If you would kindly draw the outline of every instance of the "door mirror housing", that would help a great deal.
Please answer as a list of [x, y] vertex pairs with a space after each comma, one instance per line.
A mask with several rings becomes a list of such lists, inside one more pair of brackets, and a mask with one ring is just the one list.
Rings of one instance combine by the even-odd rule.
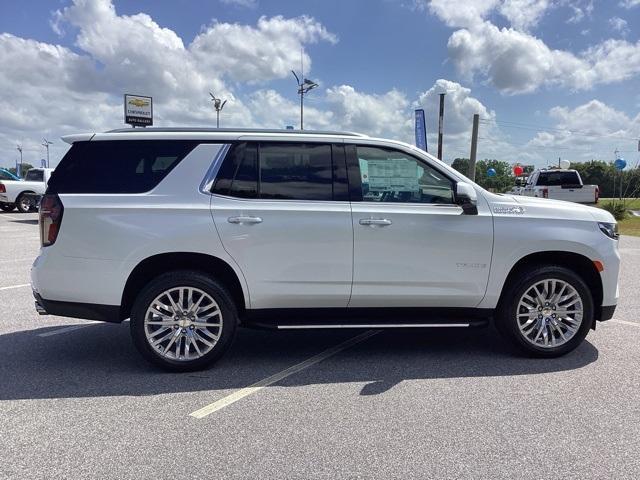
[[472, 215], [478, 215], [477, 202], [477, 194], [474, 188], [469, 183], [463, 182], [456, 182], [455, 199], [455, 203], [463, 208], [463, 214]]

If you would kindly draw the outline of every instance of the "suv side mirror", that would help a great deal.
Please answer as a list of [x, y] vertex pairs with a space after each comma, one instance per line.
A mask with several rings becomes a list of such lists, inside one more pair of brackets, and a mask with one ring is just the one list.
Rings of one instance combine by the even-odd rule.
[[456, 182], [455, 199], [455, 203], [463, 208], [463, 214], [472, 215], [478, 215], [477, 202], [477, 195], [475, 189], [469, 184], [465, 182]]

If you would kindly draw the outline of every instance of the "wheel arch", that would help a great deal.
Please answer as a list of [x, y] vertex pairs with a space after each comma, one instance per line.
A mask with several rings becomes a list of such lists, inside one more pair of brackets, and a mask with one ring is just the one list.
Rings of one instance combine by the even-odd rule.
[[137, 294], [147, 283], [160, 274], [171, 271], [184, 270], [191, 270], [200, 272], [214, 277], [225, 285], [235, 302], [241, 318], [248, 302], [247, 293], [238, 275], [231, 265], [224, 260], [214, 256], [206, 254], [189, 252], [172, 252], [153, 255], [142, 260], [132, 271], [126, 281], [122, 296], [120, 314], [121, 319], [128, 318]]
[[506, 288], [521, 271], [533, 266], [548, 265], [555, 265], [567, 268], [578, 274], [586, 283], [593, 297], [594, 309], [594, 329], [595, 327], [595, 321], [600, 319], [602, 315], [603, 286], [601, 277], [597, 269], [592, 260], [585, 256], [577, 253], [564, 251], [542, 251], [529, 254], [523, 257], [514, 264], [506, 278], [503, 284], [498, 305], [500, 305], [504, 298]]

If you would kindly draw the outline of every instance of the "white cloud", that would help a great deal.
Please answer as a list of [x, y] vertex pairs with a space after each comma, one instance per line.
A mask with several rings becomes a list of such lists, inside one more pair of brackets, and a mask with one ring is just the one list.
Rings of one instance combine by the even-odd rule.
[[624, 36], [628, 33], [628, 25], [627, 21], [619, 17], [613, 17], [608, 20], [608, 22], [612, 29], [620, 33]]
[[[258, 82], [288, 76], [292, 67], [299, 65], [301, 50], [304, 44], [315, 43], [319, 41], [337, 42], [337, 37], [326, 30], [324, 26], [312, 18], [306, 16], [290, 19], [286, 19], [280, 16], [270, 18], [262, 17], [258, 20], [257, 28], [246, 25], [222, 23], [216, 22], [195, 38], [189, 48], [200, 64], [213, 71], [217, 71], [238, 81]], [[311, 60], [308, 54], [304, 53], [305, 72], [311, 68]]]
[[428, 4], [428, 8], [430, 12], [438, 17], [450, 27], [465, 27], [473, 25], [477, 23], [481, 23], [488, 14], [501, 3], [500, 0], [468, 0], [461, 2], [457, 2], [453, 6], [450, 0], [431, 0]]
[[549, 7], [549, 0], [505, 0], [499, 8], [501, 14], [508, 19], [514, 28], [522, 30], [526, 30], [538, 24], [540, 20]]
[[[229, 100], [223, 115], [227, 124], [241, 126], [259, 125], [242, 97], [235, 94], [236, 82], [281, 78], [289, 73], [289, 67], [299, 65], [300, 49], [310, 43], [325, 41], [334, 43], [337, 38], [312, 18], [261, 17], [256, 26], [214, 22], [188, 45], [172, 30], [161, 26], [147, 14], [119, 15], [109, 0], [75, 0], [74, 4], [53, 13], [51, 23], [59, 35], [64, 35], [65, 29], [74, 33], [78, 53], [67, 48], [4, 34], [0, 34], [0, 107], [4, 113], [0, 119], [0, 164], [13, 164], [15, 142], [25, 142], [25, 161], [37, 162], [44, 152], [39, 144], [43, 135], [54, 138], [66, 133], [91, 130], [98, 131], [122, 126], [122, 96], [124, 92], [148, 94], [154, 97], [155, 122], [162, 125], [189, 125], [210, 123], [213, 117], [208, 95], [209, 90]], [[51, 149], [53, 162], [67, 149], [59, 140]], [[225, 61], [225, 56], [241, 62]], [[311, 62], [307, 54], [307, 69]]]
[[247, 8], [255, 8], [259, 5], [257, 0], [221, 0], [223, 4], [230, 5]]
[[607, 160], [612, 159], [616, 148], [629, 153], [631, 158], [635, 157], [633, 153], [637, 146], [636, 136], [640, 128], [640, 114], [633, 118], [613, 108], [598, 100], [592, 100], [573, 109], [568, 107], [558, 106], [551, 108], [548, 115], [555, 121], [554, 127], [538, 133], [526, 146], [534, 149], [540, 147], [559, 152], [567, 151], [576, 160], [589, 160], [595, 158]]
[[624, 0], [620, 1], [619, 5], [624, 8], [630, 9], [637, 6], [640, 6], [640, 0]]
[[421, 10], [427, 10], [451, 27], [470, 27], [480, 24], [493, 13], [497, 12], [507, 19], [514, 28], [526, 30], [537, 25], [540, 20], [551, 5], [549, 0], [467, 0], [463, 2], [457, 2], [454, 6], [450, 0], [414, 0], [414, 8]]
[[512, 94], [533, 92], [544, 85], [558, 85], [576, 90], [589, 89], [599, 84], [607, 84], [625, 80], [640, 73], [640, 41], [634, 44], [626, 41], [609, 39], [576, 55], [568, 51], [551, 49], [542, 40], [531, 35], [508, 28], [500, 29], [488, 21], [472, 28], [459, 30], [453, 33], [448, 42], [449, 55], [459, 71], [469, 78], [476, 74], [480, 74], [503, 93]]

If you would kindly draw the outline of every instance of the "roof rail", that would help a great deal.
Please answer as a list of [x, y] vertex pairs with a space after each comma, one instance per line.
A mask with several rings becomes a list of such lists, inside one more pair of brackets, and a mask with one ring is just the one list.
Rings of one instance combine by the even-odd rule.
[[264, 129], [242, 128], [214, 128], [192, 127], [146, 127], [144, 128], [124, 128], [107, 131], [106, 133], [142, 133], [146, 132], [169, 133], [177, 133], [181, 132], [190, 133], [238, 133], [249, 134], [256, 133], [279, 134], [319, 135], [336, 135], [360, 137], [367, 137], [367, 135], [354, 132], [342, 131], [306, 130], [278, 129]]

